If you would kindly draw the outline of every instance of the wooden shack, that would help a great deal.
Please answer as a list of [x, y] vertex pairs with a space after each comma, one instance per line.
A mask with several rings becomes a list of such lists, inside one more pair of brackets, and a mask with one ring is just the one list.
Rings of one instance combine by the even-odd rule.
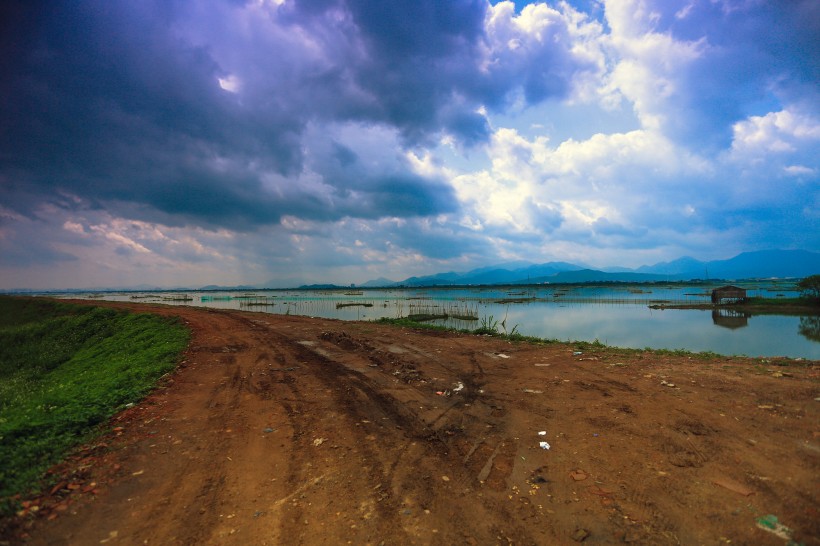
[[728, 285], [714, 289], [711, 293], [711, 301], [716, 304], [727, 303], [741, 303], [746, 301], [746, 290], [736, 286]]

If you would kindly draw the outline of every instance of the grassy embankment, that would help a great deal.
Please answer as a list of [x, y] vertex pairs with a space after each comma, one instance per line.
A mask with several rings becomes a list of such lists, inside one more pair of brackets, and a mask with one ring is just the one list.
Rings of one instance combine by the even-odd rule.
[[0, 296], [0, 515], [14, 508], [13, 495], [34, 493], [44, 485], [40, 478], [48, 467], [61, 459], [72, 447], [90, 439], [104, 422], [127, 404], [137, 401], [149, 392], [161, 376], [174, 368], [189, 336], [187, 329], [177, 321], [146, 314], [136, 314], [98, 307], [70, 305], [51, 300]]

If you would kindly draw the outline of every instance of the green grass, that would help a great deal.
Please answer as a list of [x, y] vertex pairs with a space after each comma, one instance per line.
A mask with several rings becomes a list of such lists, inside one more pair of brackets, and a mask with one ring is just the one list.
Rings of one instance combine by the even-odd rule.
[[10, 496], [35, 493], [40, 485], [40, 477], [49, 466], [57, 462], [73, 447], [92, 436], [103, 423], [128, 403], [136, 402], [147, 394], [161, 376], [174, 368], [188, 340], [188, 330], [177, 321], [147, 314], [134, 314], [101, 307], [69, 305], [52, 300], [0, 296], [0, 514], [13, 508]]
[[378, 323], [421, 329], [476, 335], [483, 335], [496, 337], [506, 339], [512, 341], [517, 341], [544, 344], [555, 343], [559, 340], [541, 338], [533, 336], [523, 335], [517, 332], [517, 326], [509, 333], [498, 332], [499, 323], [491, 316], [482, 318], [479, 326], [474, 329], [460, 329], [444, 326], [431, 324], [412, 319], [412, 316], [400, 318], [381, 318], [375, 321]]

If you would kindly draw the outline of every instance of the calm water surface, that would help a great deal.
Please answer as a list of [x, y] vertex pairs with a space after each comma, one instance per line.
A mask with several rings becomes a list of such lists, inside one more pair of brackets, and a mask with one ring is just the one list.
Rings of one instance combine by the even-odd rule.
[[[820, 319], [813, 317], [762, 315], [748, 316], [716, 315], [710, 310], [649, 309], [649, 305], [655, 303], [708, 302], [711, 286], [675, 286], [666, 287], [541, 287], [465, 289], [409, 289], [308, 291], [304, 290], [283, 290], [169, 293], [163, 292], [90, 294], [86, 297], [118, 301], [140, 301], [286, 314], [294, 314], [346, 320], [373, 320], [384, 317], [395, 318], [417, 313], [471, 315], [478, 320], [445, 319], [431, 323], [475, 330], [483, 322], [496, 321], [499, 331], [516, 329], [522, 334], [560, 340], [599, 341], [608, 345], [633, 348], [678, 349], [753, 356], [784, 356], [820, 360]], [[791, 297], [796, 295], [793, 285], [773, 283], [747, 286], [749, 296], [774, 297]]]

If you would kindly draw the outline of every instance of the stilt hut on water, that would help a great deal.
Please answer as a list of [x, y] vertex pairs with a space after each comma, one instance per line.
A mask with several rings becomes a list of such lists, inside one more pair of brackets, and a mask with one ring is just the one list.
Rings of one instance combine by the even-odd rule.
[[716, 304], [727, 303], [740, 303], [746, 301], [746, 290], [736, 286], [728, 285], [714, 289], [711, 293], [711, 301]]

